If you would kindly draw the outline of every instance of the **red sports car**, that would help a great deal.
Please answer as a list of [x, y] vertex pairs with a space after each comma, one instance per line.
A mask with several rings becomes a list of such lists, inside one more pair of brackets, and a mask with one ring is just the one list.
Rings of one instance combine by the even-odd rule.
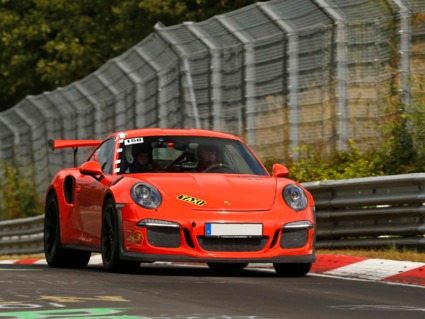
[[123, 131], [112, 134], [104, 140], [50, 140], [49, 145], [52, 150], [64, 148], [96, 147], [91, 156], [79, 167], [64, 169], [56, 174], [47, 190], [45, 206], [44, 247], [46, 260], [51, 267], [85, 267], [88, 263], [92, 252], [101, 253], [104, 267], [113, 272], [133, 270], [140, 267], [141, 262], [170, 261], [207, 263], [210, 269], [224, 271], [239, 270], [251, 263], [273, 263], [276, 273], [283, 276], [302, 276], [308, 273], [315, 258], [315, 222], [313, 197], [301, 185], [287, 178], [288, 170], [282, 165], [275, 163], [271, 177], [250, 147], [236, 136], [212, 131], [192, 129], [149, 129]]

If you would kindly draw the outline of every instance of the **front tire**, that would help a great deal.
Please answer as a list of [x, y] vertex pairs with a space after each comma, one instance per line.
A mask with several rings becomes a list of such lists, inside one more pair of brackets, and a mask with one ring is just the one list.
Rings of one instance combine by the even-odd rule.
[[109, 199], [106, 203], [104, 209], [101, 234], [101, 250], [103, 265], [106, 270], [110, 272], [132, 272], [138, 270], [140, 267], [140, 262], [126, 261], [120, 260], [120, 256], [119, 251], [121, 242], [120, 237], [119, 226], [116, 208], [113, 199]]
[[44, 245], [44, 252], [46, 260], [49, 266], [56, 268], [82, 268], [86, 267], [90, 259], [91, 253], [92, 252], [72, 249], [66, 249], [62, 247], [60, 236], [60, 218], [59, 207], [57, 197], [55, 193], [51, 193], [48, 198], [45, 208], [44, 229], [43, 241]]
[[312, 263], [274, 263], [273, 265], [276, 272], [278, 276], [285, 277], [302, 277], [306, 275], [310, 270], [312, 265]]

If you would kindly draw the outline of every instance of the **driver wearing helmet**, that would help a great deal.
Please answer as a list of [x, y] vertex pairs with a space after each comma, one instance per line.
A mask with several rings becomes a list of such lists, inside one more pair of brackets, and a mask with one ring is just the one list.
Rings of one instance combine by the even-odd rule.
[[135, 173], [148, 172], [152, 171], [152, 152], [151, 148], [146, 145], [144, 145], [140, 147], [133, 147], [132, 153], [134, 160], [134, 161], [129, 167], [130, 174], [131, 173]]
[[211, 166], [218, 163], [218, 157], [217, 150], [214, 146], [208, 145], [202, 145], [198, 146], [198, 163], [197, 170], [200, 171], [204, 171]]

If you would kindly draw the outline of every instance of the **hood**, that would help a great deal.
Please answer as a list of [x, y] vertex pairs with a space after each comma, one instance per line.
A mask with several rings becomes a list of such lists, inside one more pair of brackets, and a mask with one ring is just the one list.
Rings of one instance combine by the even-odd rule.
[[221, 174], [207, 174], [200, 173], [196, 174], [179, 174], [162, 176], [162, 174], [158, 174], [147, 176], [143, 176], [143, 180], [154, 186], [163, 194], [163, 198], [169, 197], [177, 203], [186, 207], [194, 209], [211, 210], [225, 210], [230, 211], [235, 210], [254, 211], [270, 209], [274, 203], [276, 190], [276, 182], [275, 178], [264, 176]]

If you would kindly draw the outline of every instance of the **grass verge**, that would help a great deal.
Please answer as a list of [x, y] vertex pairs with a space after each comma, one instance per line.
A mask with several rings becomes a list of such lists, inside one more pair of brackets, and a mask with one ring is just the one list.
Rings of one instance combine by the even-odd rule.
[[421, 262], [425, 262], [425, 252], [422, 252], [410, 250], [399, 250], [392, 248], [389, 249], [377, 250], [372, 249], [368, 250], [362, 249], [319, 249], [315, 252], [318, 254], [328, 254], [337, 255], [354, 256], [370, 258], [384, 259], [404, 261]]

